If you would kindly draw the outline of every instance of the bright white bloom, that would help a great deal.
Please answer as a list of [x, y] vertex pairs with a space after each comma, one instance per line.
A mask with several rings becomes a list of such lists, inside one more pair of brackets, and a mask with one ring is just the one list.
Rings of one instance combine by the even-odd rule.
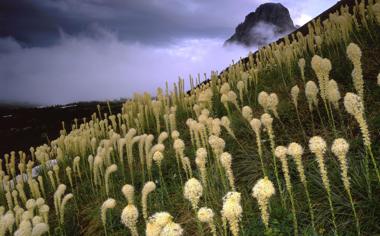
[[202, 222], [206, 223], [211, 222], [213, 221], [214, 213], [210, 208], [203, 207], [199, 209], [197, 215], [198, 219]]
[[124, 196], [128, 201], [129, 204], [134, 204], [134, 186], [127, 184], [125, 184], [122, 188], [122, 190], [121, 190]]
[[136, 236], [138, 235], [136, 226], [138, 219], [138, 211], [134, 204], [128, 204], [123, 210], [121, 216], [121, 221], [124, 225], [130, 229], [132, 236]]
[[164, 226], [161, 231], [160, 236], [179, 236], [183, 235], [183, 231], [182, 227], [178, 224], [173, 222], [171, 222]]
[[300, 91], [298, 86], [296, 85], [292, 87], [291, 90], [291, 94], [293, 102], [296, 108], [298, 107], [298, 96]]
[[251, 121], [253, 117], [253, 114], [252, 109], [248, 106], [244, 106], [242, 109], [242, 114], [244, 118], [248, 121]]
[[239, 234], [239, 222], [241, 219], [243, 210], [241, 206], [241, 193], [237, 192], [229, 192], [224, 196], [223, 201], [223, 207], [221, 213], [223, 218], [224, 218], [228, 221], [230, 228], [231, 231], [234, 236], [238, 236]]
[[320, 153], [322, 154], [326, 152], [327, 145], [324, 139], [319, 136], [313, 136], [309, 141], [309, 147], [312, 153]]
[[160, 166], [161, 162], [164, 158], [164, 155], [161, 153], [163, 152], [157, 151], [153, 154], [153, 159], [157, 164], [158, 165]]
[[263, 91], [258, 94], [258, 103], [261, 105], [265, 112], [269, 109], [270, 101], [270, 99], [268, 93], [264, 91]]
[[184, 190], [184, 197], [191, 202], [193, 209], [197, 209], [198, 208], [198, 204], [200, 199], [203, 194], [203, 188], [200, 182], [195, 178], [191, 178], [185, 183]]
[[111, 209], [115, 207], [116, 206], [116, 202], [115, 199], [111, 198], [109, 198], [105, 201], [104, 201], [101, 207], [101, 219], [104, 226], [106, 225], [106, 213], [108, 209]]
[[141, 202], [143, 210], [143, 215], [144, 219], [147, 219], [148, 217], [148, 212], [147, 207], [148, 209], [147, 203], [148, 195], [156, 189], [156, 184], [152, 181], [148, 181], [144, 186], [142, 190], [142, 198]]
[[335, 108], [335, 109], [339, 109], [339, 103], [338, 103], [341, 98], [341, 95], [339, 91], [338, 85], [335, 80], [331, 79], [328, 84], [327, 92], [327, 96], [328, 100], [332, 103]]
[[35, 225], [32, 230], [31, 236], [40, 236], [48, 232], [49, 230], [49, 225], [45, 223], [39, 223]]
[[318, 98], [317, 96], [319, 92], [319, 90], [317, 86], [314, 81], [308, 81], [306, 84], [305, 89], [305, 93], [309, 106], [309, 108], [312, 112], [313, 108], [313, 105], [317, 107], [318, 105]]
[[146, 231], [145, 230], [146, 236], [160, 236], [160, 234], [163, 228], [164, 227], [168, 224], [171, 223], [173, 218], [169, 213], [165, 212], [158, 212], [153, 215], [147, 220]]
[[258, 180], [252, 190], [252, 196], [257, 199], [261, 213], [261, 215], [263, 222], [266, 227], [268, 227], [269, 223], [269, 217], [268, 206], [270, 197], [275, 194], [275, 189], [272, 182], [266, 177], [262, 179]]

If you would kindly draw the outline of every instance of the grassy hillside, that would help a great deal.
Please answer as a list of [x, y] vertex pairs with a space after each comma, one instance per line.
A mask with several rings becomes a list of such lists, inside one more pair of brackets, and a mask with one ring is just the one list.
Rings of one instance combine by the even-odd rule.
[[[39, 235], [49, 228], [49, 233], [55, 235], [380, 235], [380, 205], [379, 197], [380, 191], [380, 88], [377, 77], [380, 70], [380, 4], [370, 2], [342, 8], [327, 19], [316, 19], [307, 26], [308, 35], [298, 32], [263, 48], [253, 55], [231, 66], [219, 76], [213, 74], [207, 83], [195, 84], [191, 81], [192, 90], [187, 94], [184, 90], [184, 81], [180, 79], [173, 92], [159, 88], [156, 95], [141, 94], [124, 103], [121, 109], [103, 107], [98, 111], [95, 106], [91, 116], [61, 130], [58, 138], [27, 153], [12, 153], [4, 158], [0, 176], [5, 184], [0, 189], [0, 200], [4, 215], [0, 220], [2, 232], [16, 231], [16, 235]], [[15, 176], [19, 174], [25, 174], [26, 183]], [[39, 172], [31, 168], [38, 165]], [[17, 181], [16, 190], [11, 186]]]

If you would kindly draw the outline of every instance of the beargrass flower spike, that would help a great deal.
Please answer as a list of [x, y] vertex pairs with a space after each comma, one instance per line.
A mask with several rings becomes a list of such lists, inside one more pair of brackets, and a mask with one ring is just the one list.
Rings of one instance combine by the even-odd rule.
[[279, 179], [277, 164], [277, 161], [275, 155], [275, 142], [274, 137], [275, 139], [273, 128], [273, 119], [270, 114], [266, 113], [265, 113], [261, 115], [261, 122], [265, 128], [268, 134], [269, 139], [270, 143], [271, 150], [273, 158], [272, 160], [274, 168], [274, 173], [276, 178], [276, 182], [280, 193], [281, 202], [284, 207], [285, 203], [282, 191], [281, 183]]
[[121, 221], [130, 231], [132, 236], [138, 236], [137, 226], [138, 216], [139, 216], [138, 211], [135, 205], [133, 204], [128, 204], [123, 210], [121, 214]]
[[305, 94], [308, 102], [309, 108], [309, 109], [312, 113], [313, 110], [313, 106], [318, 107], [318, 98], [317, 96], [319, 92], [319, 90], [315, 82], [310, 80], [310, 81], [307, 82], [305, 88]]
[[206, 223], [209, 225], [211, 232], [214, 235], [212, 236], [217, 236], [216, 227], [214, 221], [214, 213], [211, 208], [203, 207], [198, 210], [197, 217], [200, 222]]
[[[345, 97], [344, 98], [344, 105], [347, 112], [353, 116], [358, 123], [361, 131], [362, 135], [363, 142], [366, 150], [366, 154], [365, 158], [367, 171], [367, 181], [369, 180], [370, 172], [369, 174], [368, 159], [368, 155], [370, 155], [379, 183], [380, 183], [380, 174], [378, 169], [377, 164], [372, 152], [370, 135], [367, 122], [365, 118], [363, 101], [362, 101], [361, 97], [353, 93], [346, 93]], [[372, 191], [370, 190], [370, 186], [369, 185], [369, 191]]]
[[239, 234], [239, 223], [241, 220], [243, 210], [241, 206], [241, 194], [238, 192], [229, 192], [224, 196], [223, 201], [223, 207], [221, 213], [223, 218], [226, 219], [229, 225], [230, 230], [233, 236], [238, 236]]
[[347, 55], [348, 57], [351, 61], [354, 66], [354, 70], [352, 72], [353, 82], [355, 89], [359, 96], [363, 101], [364, 97], [364, 82], [362, 73], [361, 58], [362, 54], [361, 50], [358, 45], [354, 43], [350, 43], [347, 48]]
[[116, 206], [116, 202], [115, 199], [111, 198], [109, 198], [105, 201], [104, 201], [101, 207], [101, 218], [103, 225], [106, 236], [107, 234], [106, 226], [107, 218], [107, 211], [108, 209], [112, 209]]
[[267, 230], [269, 229], [269, 201], [271, 197], [275, 194], [275, 189], [272, 183], [268, 178], [269, 177], [265, 177], [259, 180], [258, 180], [252, 189], [252, 196], [257, 199], [259, 206], [262, 220]]
[[226, 174], [227, 174], [228, 182], [229, 180], [230, 187], [232, 191], [235, 191], [235, 180], [232, 169], [232, 155], [227, 152], [225, 152], [221, 154], [220, 158], [220, 162], [224, 169]]
[[151, 192], [155, 191], [156, 187], [156, 184], [154, 182], [150, 181], [146, 183], [145, 184], [142, 190], [142, 197], [141, 201], [143, 212], [143, 217], [146, 221], [148, 218], [148, 201], [147, 203], [148, 196]]
[[302, 160], [302, 156], [304, 151], [302, 146], [299, 144], [294, 142], [289, 144], [287, 149], [288, 155], [292, 156], [296, 164], [296, 168], [298, 172], [299, 177], [304, 188], [307, 199], [310, 216], [311, 221], [314, 232], [316, 232], [315, 225], [314, 216], [314, 212], [312, 206], [306, 178], [304, 167]]
[[294, 235], [298, 235], [298, 226], [296, 214], [295, 204], [293, 194], [291, 181], [290, 177], [288, 164], [287, 157], [287, 148], [283, 146], [277, 146], [275, 150], [275, 155], [280, 161], [282, 165], [282, 169], [285, 181], [287, 191], [288, 191], [290, 197], [292, 210], [293, 220], [294, 231]]
[[204, 187], [208, 186], [207, 185], [207, 171], [206, 167], [207, 159], [207, 150], [204, 148], [200, 148], [196, 151], [196, 155], [195, 162], [200, 173], [201, 179], [201, 181]]
[[198, 209], [198, 204], [203, 194], [203, 188], [200, 182], [195, 178], [191, 178], [185, 183], [184, 190], [184, 197], [188, 200], [189, 200], [191, 204], [193, 209], [196, 210]]
[[257, 150], [260, 160], [262, 171], [264, 176], [267, 176], [266, 169], [264, 165], [263, 158], [262, 146], [261, 141], [261, 128], [262, 124], [260, 120], [255, 118], [254, 118], [250, 121], [250, 125], [255, 134], [257, 149]]
[[337, 227], [335, 218], [335, 214], [332, 202], [331, 196], [331, 192], [330, 181], [329, 181], [327, 169], [325, 165], [325, 158], [324, 156], [327, 149], [327, 145], [325, 141], [322, 137], [318, 136], [313, 136], [309, 141], [309, 148], [312, 153], [316, 156], [316, 158], [319, 168], [320, 173], [322, 180], [323, 185], [327, 193], [327, 197], [329, 202], [333, 225], [334, 227], [334, 235], [338, 235]]
[[342, 138], [337, 138], [339, 139], [335, 139], [332, 145], [331, 150], [338, 159], [340, 165], [341, 173], [341, 178], [345, 189], [347, 193], [350, 200], [351, 205], [355, 219], [357, 232], [359, 236], [360, 234], [360, 229], [359, 222], [353, 200], [350, 187], [350, 179], [348, 175], [348, 171], [347, 154], [349, 149], [349, 145], [347, 141], [346, 140]]

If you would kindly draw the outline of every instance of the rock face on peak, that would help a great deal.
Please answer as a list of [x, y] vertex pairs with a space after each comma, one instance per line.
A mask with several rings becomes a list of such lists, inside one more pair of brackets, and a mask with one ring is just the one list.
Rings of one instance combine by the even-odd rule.
[[243, 44], [247, 46], [253, 46], [251, 45], [261, 46], [270, 42], [275, 39], [296, 29], [290, 16], [288, 9], [279, 3], [266, 3], [261, 5], [257, 8], [255, 12], [252, 12], [247, 15], [243, 23], [241, 23], [236, 27], [235, 32], [225, 43], [236, 43]]

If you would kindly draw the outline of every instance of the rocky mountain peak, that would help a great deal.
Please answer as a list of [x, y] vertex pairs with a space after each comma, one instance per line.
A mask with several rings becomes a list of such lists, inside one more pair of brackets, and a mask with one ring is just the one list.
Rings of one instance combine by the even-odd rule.
[[279, 3], [266, 3], [261, 5], [257, 8], [255, 12], [252, 12], [247, 15], [243, 23], [241, 23], [236, 27], [235, 32], [225, 43], [236, 43], [243, 44], [247, 46], [255, 45], [260, 46], [268, 43], [275, 39], [296, 29], [290, 16], [288, 9]]

